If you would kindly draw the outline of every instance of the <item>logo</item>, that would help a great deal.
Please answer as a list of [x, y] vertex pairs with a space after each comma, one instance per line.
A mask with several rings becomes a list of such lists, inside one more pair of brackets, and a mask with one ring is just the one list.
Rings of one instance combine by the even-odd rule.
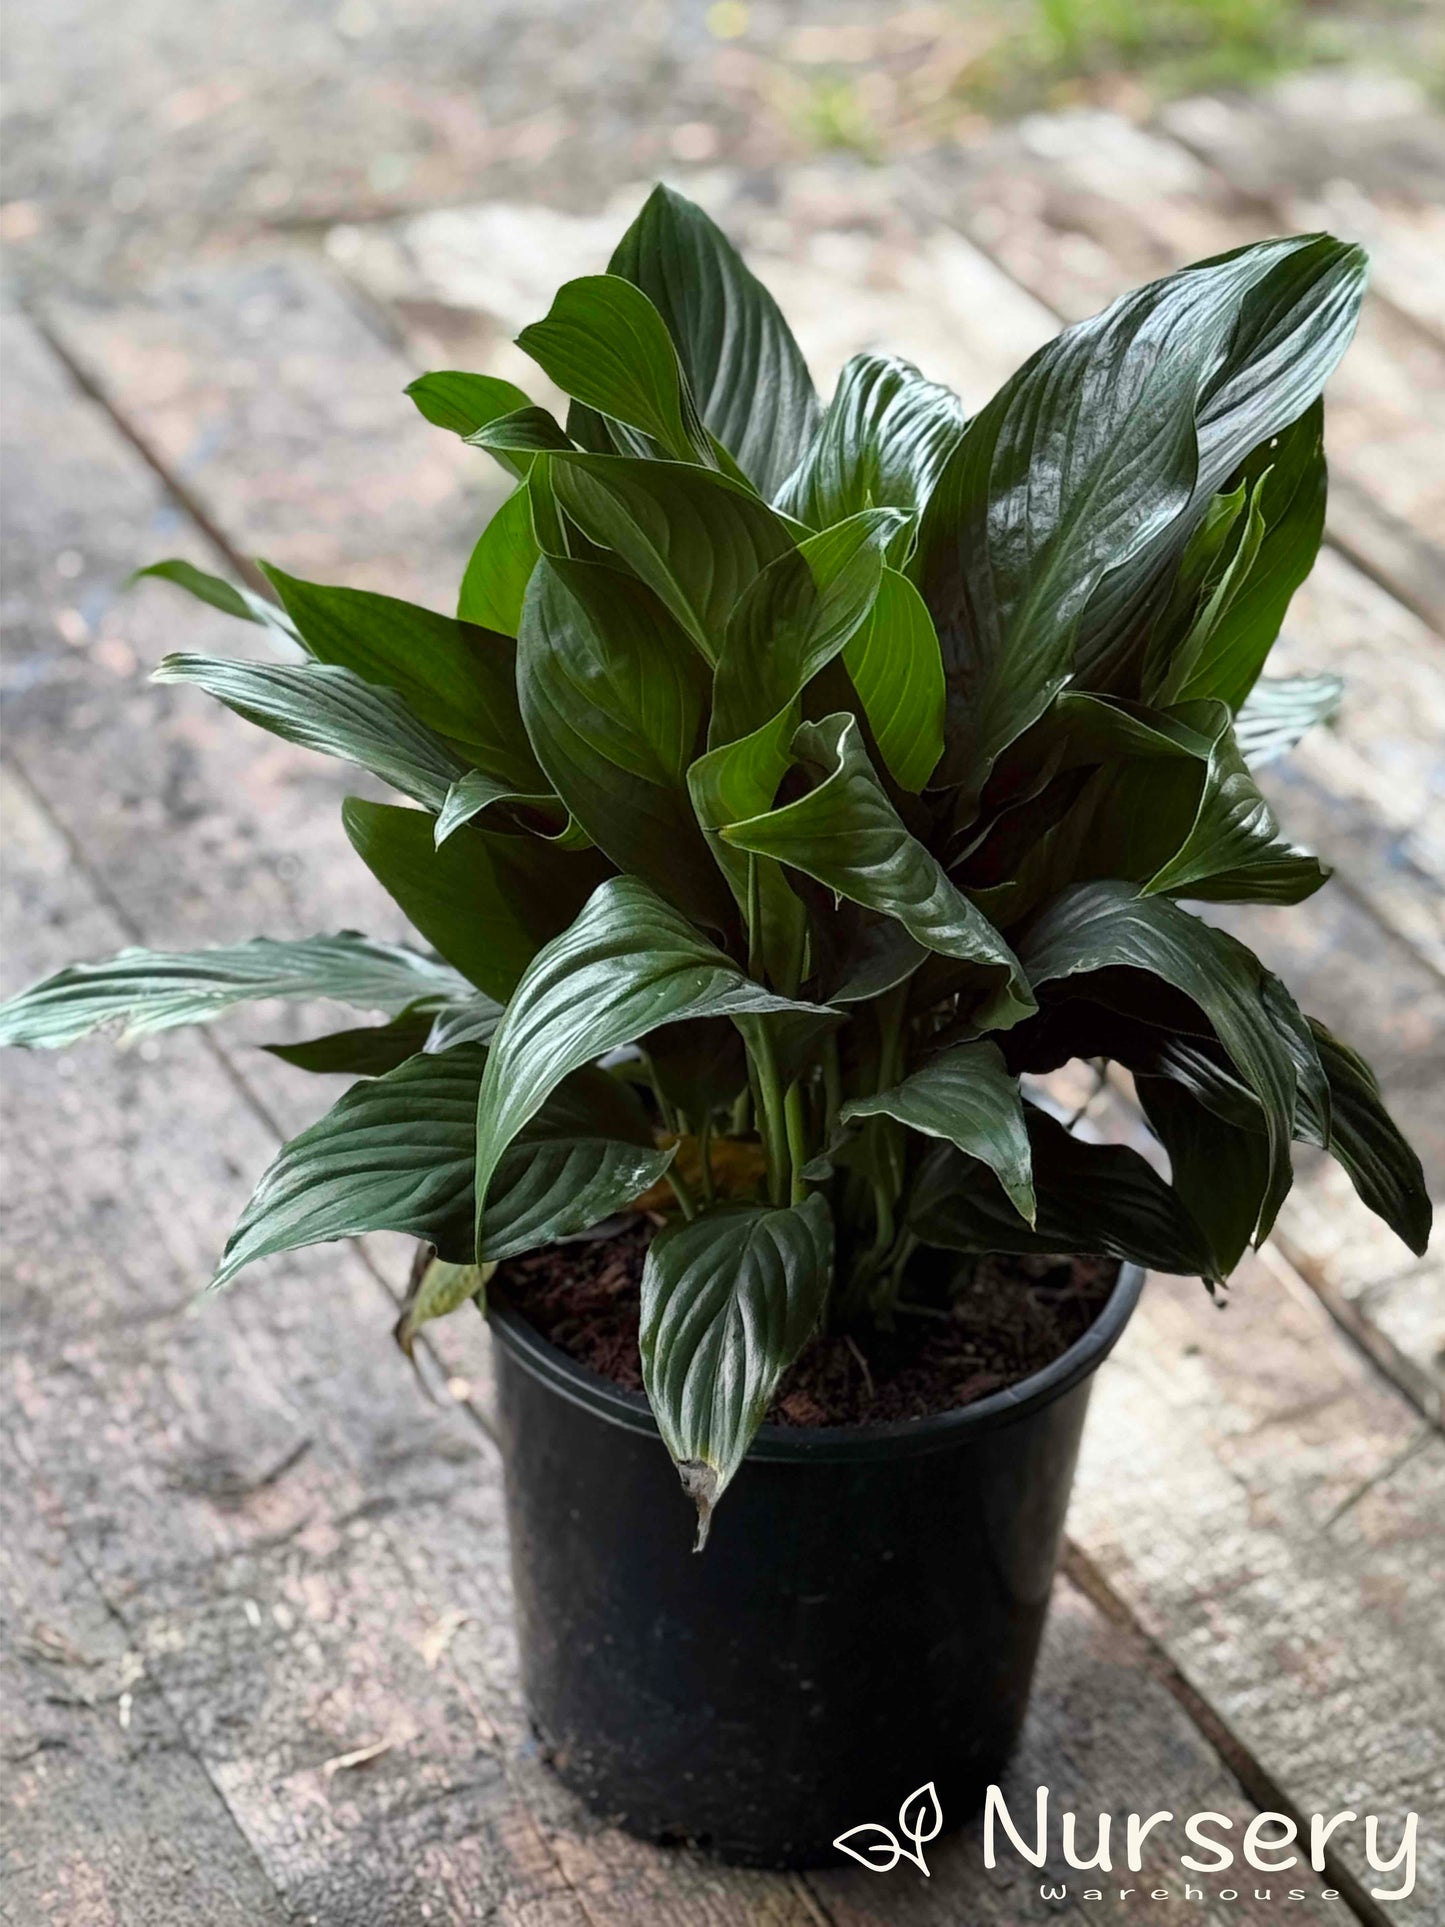
[[890, 1872], [903, 1860], [911, 1861], [927, 1878], [930, 1873], [921, 1848], [941, 1832], [943, 1820], [935, 1785], [930, 1781], [906, 1797], [898, 1811], [898, 1834], [882, 1823], [864, 1822], [835, 1838], [833, 1845], [868, 1869], [880, 1873]]

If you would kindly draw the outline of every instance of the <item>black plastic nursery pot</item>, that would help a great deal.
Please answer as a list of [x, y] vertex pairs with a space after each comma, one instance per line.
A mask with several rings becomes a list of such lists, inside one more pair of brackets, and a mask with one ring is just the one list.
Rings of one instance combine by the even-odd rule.
[[764, 1426], [718, 1509], [705, 1552], [692, 1553], [692, 1515], [644, 1400], [569, 1359], [503, 1300], [490, 1307], [523, 1678], [533, 1719], [557, 1774], [599, 1814], [648, 1839], [691, 1842], [735, 1863], [789, 1868], [837, 1861], [834, 1838], [862, 1821], [891, 1823], [906, 1795], [933, 1780], [947, 1828], [973, 1812], [1009, 1756], [1025, 1713], [1093, 1376], [1136, 1306], [1144, 1275], [1126, 1265], [1091, 1329], [1042, 1371], [977, 1403], [918, 1421], [832, 1428]]

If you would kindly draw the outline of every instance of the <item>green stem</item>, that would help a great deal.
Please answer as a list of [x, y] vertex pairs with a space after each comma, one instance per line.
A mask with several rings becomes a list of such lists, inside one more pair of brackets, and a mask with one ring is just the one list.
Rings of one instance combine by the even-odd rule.
[[669, 1167], [667, 1174], [669, 1182], [685, 1219], [690, 1221], [697, 1215], [697, 1206], [686, 1180], [674, 1165]]
[[830, 1030], [824, 1037], [822, 1051], [822, 1066], [825, 1109], [824, 1142], [825, 1149], [833, 1144], [837, 1133], [842, 1102], [841, 1066], [836, 1031]]
[[791, 1173], [790, 1199], [794, 1205], [803, 1202], [807, 1195], [806, 1182], [802, 1175], [803, 1166], [808, 1162], [808, 1153], [801, 1084], [795, 1080], [789, 1087], [784, 1103], [784, 1112]]
[[698, 1144], [701, 1163], [701, 1186], [705, 1205], [712, 1205], [715, 1201], [715, 1190], [711, 1159], [712, 1119], [709, 1115], [704, 1117], [698, 1135]]
[[770, 1200], [780, 1207], [787, 1199], [789, 1184], [786, 1125], [782, 1090], [772, 1039], [764, 1020], [756, 1019], [748, 1024], [747, 1037], [756, 1077], [759, 1103], [759, 1124], [767, 1157]]

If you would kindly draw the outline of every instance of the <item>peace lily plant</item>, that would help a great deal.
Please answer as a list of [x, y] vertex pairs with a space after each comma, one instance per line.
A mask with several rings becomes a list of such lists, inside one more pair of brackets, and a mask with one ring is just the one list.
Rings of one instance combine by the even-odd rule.
[[[349, 799], [344, 830], [426, 947], [342, 934], [175, 954], [135, 951], [62, 971], [3, 1007], [5, 1040], [52, 1048], [114, 1023], [129, 1036], [209, 1019], [247, 998], [327, 998], [385, 1018], [275, 1053], [358, 1081], [265, 1172], [221, 1258], [218, 1286], [267, 1253], [387, 1228], [434, 1250], [401, 1331], [479, 1295], [497, 1262], [598, 1225], [644, 1198], [661, 1215], [642, 1279], [641, 1365], [657, 1427], [704, 1519], [742, 1461], [782, 1374], [815, 1331], [889, 1319], [916, 1254], [1097, 1254], [1219, 1282], [1271, 1226], [1290, 1187], [1292, 1142], [1331, 1150], [1368, 1206], [1420, 1252], [1431, 1220], [1418, 1162], [1383, 1109], [1371, 1072], [1243, 944], [1182, 903], [1298, 904], [1326, 881], [1322, 863], [1287, 843], [1253, 775], [1336, 707], [1336, 679], [1262, 676], [1286, 608], [1320, 544], [1326, 486], [1320, 391], [1353, 332], [1366, 272], [1361, 251], [1322, 235], [1263, 241], [1136, 290], [1035, 353], [978, 415], [898, 358], [857, 355], [823, 408], [780, 310], [699, 208], [659, 188], [600, 275], [570, 281], [519, 344], [572, 402], [564, 425], [506, 380], [457, 372], [425, 375], [408, 392], [427, 419], [495, 458], [516, 482], [471, 555], [455, 615], [266, 570], [274, 601], [172, 560], [147, 570], [270, 632], [274, 661], [168, 656], [157, 679], [197, 685], [267, 731], [371, 771], [416, 807]], [[1130, 1149], [1072, 1135], [1025, 1082], [1076, 1057], [1127, 1066], [1171, 1180]]]

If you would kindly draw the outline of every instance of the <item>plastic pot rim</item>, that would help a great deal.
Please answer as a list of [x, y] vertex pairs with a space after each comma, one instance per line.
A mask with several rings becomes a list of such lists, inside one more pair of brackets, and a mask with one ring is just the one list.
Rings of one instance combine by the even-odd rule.
[[[947, 1449], [1014, 1422], [1058, 1398], [1087, 1378], [1113, 1349], [1136, 1306], [1145, 1280], [1143, 1269], [1124, 1262], [1107, 1301], [1089, 1329], [1048, 1365], [1014, 1384], [967, 1405], [921, 1418], [860, 1425], [793, 1427], [764, 1423], [749, 1448], [749, 1459], [776, 1462], [806, 1462], [892, 1458]], [[488, 1292], [485, 1315], [496, 1339], [519, 1365], [564, 1397], [623, 1429], [658, 1438], [658, 1429], [646, 1399], [577, 1362], [546, 1338], [498, 1291]]]

